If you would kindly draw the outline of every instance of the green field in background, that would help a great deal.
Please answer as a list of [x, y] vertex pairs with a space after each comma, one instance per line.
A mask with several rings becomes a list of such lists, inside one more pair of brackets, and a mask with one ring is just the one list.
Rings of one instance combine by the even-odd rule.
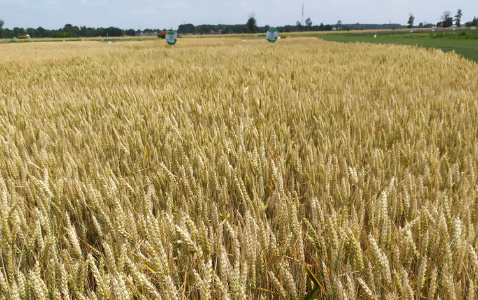
[[458, 31], [456, 32], [420, 33], [396, 34], [377, 34], [374, 39], [374, 34], [354, 35], [350, 34], [346, 35], [342, 34], [330, 35], [321, 35], [317, 37], [327, 41], [333, 41], [346, 43], [351, 42], [379, 43], [384, 44], [391, 44], [412, 45], [420, 47], [440, 49], [446, 52], [454, 51], [465, 58], [478, 63], [478, 32], [474, 31]]

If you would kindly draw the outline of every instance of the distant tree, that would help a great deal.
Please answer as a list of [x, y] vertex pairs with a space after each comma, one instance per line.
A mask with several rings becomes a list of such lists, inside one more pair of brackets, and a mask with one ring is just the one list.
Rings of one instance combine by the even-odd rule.
[[0, 21], [0, 38], [2, 38], [2, 34], [3, 30], [4, 22], [1, 18]]
[[303, 26], [300, 21], [298, 21], [297, 20], [296, 25], [298, 31], [303, 31]]
[[476, 26], [478, 25], [478, 21], [477, 17], [473, 17], [475, 18], [471, 21], [465, 23], [465, 26], [468, 27]]
[[305, 21], [305, 23], [308, 28], [309, 31], [312, 27], [312, 22], [310, 18], [307, 18]]
[[20, 35], [25, 35], [26, 33], [24, 29], [25, 28], [14, 27], [13, 29], [13, 33], [15, 37], [22, 36]]
[[69, 24], [65, 24], [64, 29], [63, 27], [63, 32], [64, 32], [66, 37], [71, 37], [73, 32], [73, 25]]
[[188, 33], [195, 33], [195, 26], [192, 24], [182, 24], [178, 26], [178, 33], [183, 33], [181, 34]]
[[55, 37], [59, 38], [63, 38], [70, 37], [68, 33], [61, 29], [57, 31], [56, 30]]
[[323, 23], [321, 23], [319, 27], [319, 30], [323, 31], [324, 29], [325, 31], [325, 27]]
[[33, 28], [27, 28], [27, 30], [26, 31], [29, 36], [33, 38], [34, 37], [39, 37], [36, 30]]
[[80, 29], [78, 26], [74, 26], [70, 24], [66, 24], [62, 30], [62, 31], [66, 33], [64, 34], [68, 37], [78, 37], [80, 34]]
[[86, 31], [87, 37], [99, 36], [98, 35], [96, 28], [88, 27]]
[[462, 11], [461, 9], [458, 9], [457, 14], [455, 16], [455, 25], [458, 27], [462, 26], [461, 25]]
[[117, 37], [125, 35], [124, 34], [124, 33], [121, 29], [114, 27], [109, 27], [105, 29], [104, 30], [103, 36], [105, 35], [110, 37], [115, 36]]
[[0, 34], [3, 38], [7, 38], [13, 36], [13, 34], [12, 30], [8, 29], [9, 28], [4, 28]]
[[342, 21], [340, 19], [338, 22], [337, 20], [336, 29], [339, 30], [340, 30], [342, 25]]
[[424, 27], [424, 23], [422, 22], [419, 23], [419, 28], [423, 28]]
[[135, 36], [135, 30], [133, 29], [129, 29], [125, 31], [125, 34], [129, 36]]
[[408, 28], [413, 28], [414, 23], [414, 19], [415, 19], [412, 13], [410, 13], [409, 18], [407, 24], [408, 24]]
[[48, 36], [47, 34], [47, 30], [42, 27], [38, 27], [36, 30], [37, 37], [41, 37], [40, 38]]
[[79, 36], [84, 37], [86, 37], [88, 32], [87, 31], [87, 27], [85, 26], [81, 26], [79, 29]]
[[257, 22], [254, 16], [254, 14], [251, 14], [246, 24], [247, 28], [250, 33], [256, 33]]
[[451, 27], [453, 24], [453, 18], [451, 16], [451, 12], [449, 11], [445, 11], [443, 14], [442, 19], [443, 23], [443, 27]]
[[292, 32], [291, 27], [288, 25], [287, 24], [285, 31], [286, 32]]

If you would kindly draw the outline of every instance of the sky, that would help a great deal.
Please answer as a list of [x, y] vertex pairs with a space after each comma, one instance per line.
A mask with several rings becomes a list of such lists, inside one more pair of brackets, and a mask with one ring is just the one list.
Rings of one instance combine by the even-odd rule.
[[251, 13], [256, 18], [258, 26], [272, 26], [293, 25], [302, 20], [302, 6], [304, 6], [304, 20], [310, 18], [313, 24], [336, 24], [339, 19], [344, 24], [386, 24], [390, 23], [407, 24], [410, 13], [414, 14], [416, 26], [421, 22], [437, 23], [445, 11], [449, 11], [453, 17], [459, 8], [463, 11], [462, 23], [472, 20], [478, 13], [478, 0], [472, 0], [314, 0], [268, 0], [262, 1], [236, 0], [107, 0], [0, 0], [0, 19], [5, 21], [4, 27], [11, 29], [15, 27], [57, 29], [62, 28], [66, 24], [91, 27], [118, 27], [122, 29], [176, 29], [180, 24], [191, 23], [195, 25], [206, 24], [245, 24]]

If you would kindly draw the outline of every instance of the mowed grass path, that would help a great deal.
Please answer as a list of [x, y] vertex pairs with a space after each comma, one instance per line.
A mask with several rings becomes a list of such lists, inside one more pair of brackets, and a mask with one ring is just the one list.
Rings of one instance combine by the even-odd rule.
[[421, 47], [440, 49], [446, 52], [454, 51], [464, 57], [475, 62], [478, 62], [478, 39], [463, 39], [446, 37], [440, 38], [433, 38], [431, 34], [422, 34], [407, 34], [383, 35], [377, 34], [377, 38], [374, 38], [374, 34], [366, 35], [321, 35], [320, 38], [324, 40], [331, 41], [343, 42], [347, 43], [352, 42], [378, 43], [383, 44], [390, 44], [413, 45]]

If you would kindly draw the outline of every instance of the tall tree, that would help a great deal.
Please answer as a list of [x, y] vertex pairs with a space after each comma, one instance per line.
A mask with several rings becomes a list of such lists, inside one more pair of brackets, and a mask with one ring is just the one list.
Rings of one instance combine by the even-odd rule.
[[305, 23], [308, 28], [309, 31], [312, 27], [312, 22], [310, 18], [307, 18], [305, 21]]
[[451, 16], [451, 12], [449, 11], [445, 11], [443, 14], [442, 18], [443, 22], [443, 27], [451, 27], [453, 24], [453, 18]]
[[252, 33], [256, 33], [257, 22], [254, 16], [254, 14], [251, 14], [246, 24], [247, 27], [249, 32]]
[[455, 16], [455, 25], [458, 27], [462, 26], [461, 25], [462, 10], [460, 9], [458, 9], [457, 14]]
[[1, 18], [0, 21], [0, 38], [2, 38], [2, 34], [4, 23], [4, 22]]
[[412, 28], [414, 24], [414, 20], [415, 18], [412, 13], [410, 13], [409, 18], [407, 24], [408, 22], [408, 28]]
[[339, 30], [340, 30], [340, 29], [342, 25], [342, 21], [340, 19], [338, 22], [337, 20], [336, 29]]

